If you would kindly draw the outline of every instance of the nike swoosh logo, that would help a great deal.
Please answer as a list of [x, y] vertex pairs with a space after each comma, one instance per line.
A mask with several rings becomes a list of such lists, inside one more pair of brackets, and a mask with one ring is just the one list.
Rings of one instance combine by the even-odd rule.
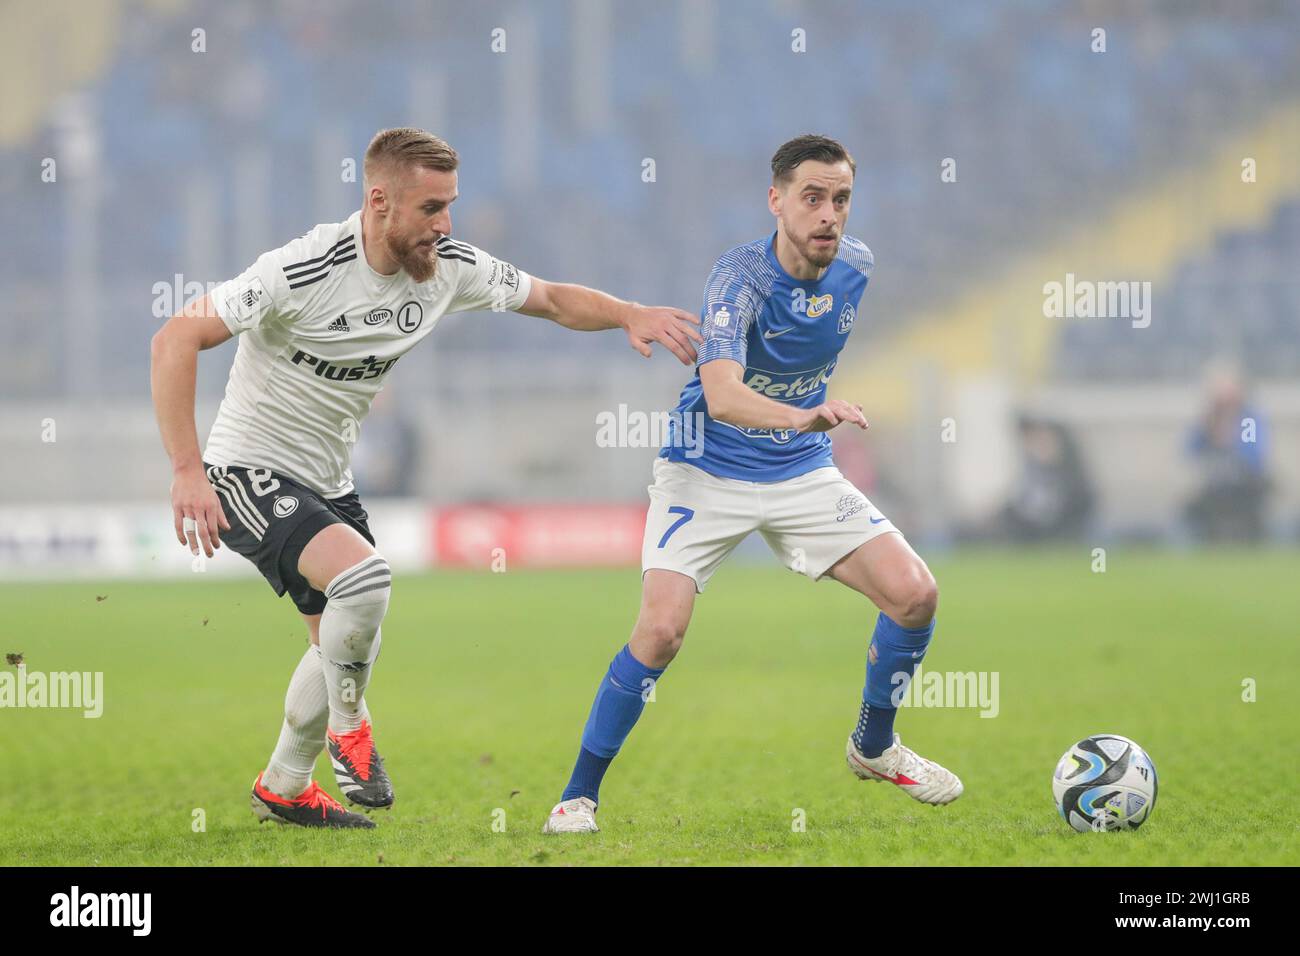
[[767, 339], [774, 338], [785, 334], [788, 332], [793, 330], [793, 327], [788, 327], [779, 331], [766, 330], [764, 333], [764, 338]]
[[917, 781], [911, 779], [901, 773], [891, 777], [867, 767], [866, 769], [883, 780], [900, 786], [917, 785]]
[[892, 777], [875, 770], [867, 765], [855, 755], [852, 761], [858, 766], [882, 780], [893, 783], [900, 786], [907, 785], [916, 785], [917, 782], [900, 773]]
[[887, 520], [883, 515], [880, 519], [873, 518], [869, 518], [870, 523], [874, 524], [878, 524], [883, 522]]

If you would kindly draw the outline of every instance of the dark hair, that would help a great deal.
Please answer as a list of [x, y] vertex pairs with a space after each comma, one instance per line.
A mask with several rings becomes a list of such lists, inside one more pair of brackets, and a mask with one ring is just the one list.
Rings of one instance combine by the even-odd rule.
[[796, 167], [806, 160], [814, 160], [827, 163], [846, 161], [849, 165], [852, 173], [856, 175], [856, 164], [846, 148], [836, 140], [817, 134], [806, 134], [790, 140], [780, 146], [772, 158], [771, 165], [774, 185], [788, 183]]

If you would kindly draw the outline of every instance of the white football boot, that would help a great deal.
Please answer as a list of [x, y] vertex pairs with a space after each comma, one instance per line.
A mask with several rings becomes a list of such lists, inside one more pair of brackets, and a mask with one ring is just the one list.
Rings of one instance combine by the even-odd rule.
[[855, 747], [851, 736], [847, 742], [846, 755], [847, 764], [858, 778], [878, 782], [887, 781], [896, 785], [915, 799], [924, 803], [938, 805], [950, 803], [962, 794], [963, 786], [959, 778], [949, 770], [929, 760], [920, 757], [913, 751], [902, 745], [899, 735], [895, 732], [892, 745], [875, 758], [867, 758]]
[[599, 828], [595, 821], [596, 804], [587, 797], [579, 797], [567, 801], [563, 801], [555, 806], [542, 829], [543, 834], [578, 832], [598, 832]]

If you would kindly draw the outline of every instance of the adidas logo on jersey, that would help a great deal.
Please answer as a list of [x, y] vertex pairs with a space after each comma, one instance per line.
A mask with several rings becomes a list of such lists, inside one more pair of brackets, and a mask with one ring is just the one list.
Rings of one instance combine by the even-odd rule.
[[350, 332], [351, 330], [346, 318], [346, 314], [341, 314], [338, 318], [327, 327], [327, 331], [338, 332]]

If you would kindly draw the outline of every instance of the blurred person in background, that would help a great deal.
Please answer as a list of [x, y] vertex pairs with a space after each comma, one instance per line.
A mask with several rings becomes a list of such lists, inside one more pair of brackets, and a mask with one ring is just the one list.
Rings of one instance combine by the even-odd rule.
[[1022, 414], [1019, 419], [1018, 428], [1021, 451], [1021, 471], [1015, 490], [1001, 511], [997, 524], [1002, 533], [1017, 542], [1034, 542], [1075, 537], [1082, 533], [1093, 511], [1094, 493], [1076, 442], [1067, 428], [1061, 423]]
[[1240, 375], [1236, 368], [1225, 363], [1211, 366], [1206, 378], [1206, 403], [1200, 418], [1191, 431], [1187, 444], [1187, 452], [1200, 471], [1201, 487], [1185, 506], [1184, 517], [1194, 537], [1202, 541], [1258, 541], [1264, 536], [1264, 513], [1269, 487], [1263, 443], [1263, 423], [1259, 412], [1247, 402]]

